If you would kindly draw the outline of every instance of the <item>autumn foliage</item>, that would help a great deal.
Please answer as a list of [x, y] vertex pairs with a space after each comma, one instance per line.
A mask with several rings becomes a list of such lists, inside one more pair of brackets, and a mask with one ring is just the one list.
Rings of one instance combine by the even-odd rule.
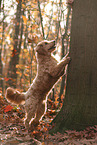
[[36, 74], [36, 59], [34, 49], [39, 41], [46, 39], [48, 40], [52, 40], [56, 38], [57, 46], [56, 50], [53, 55], [58, 59], [62, 58], [69, 50], [70, 42], [71, 15], [72, 13], [71, 5], [72, 0], [69, 3], [71, 6], [69, 7], [64, 0], [46, 0], [48, 1], [42, 0], [33, 0], [33, 2], [30, 0], [16, 0], [8, 2], [2, 0], [1, 5], [0, 36], [1, 37], [0, 44], [1, 45], [0, 52], [0, 144], [17, 144], [22, 143], [26, 144], [42, 143], [42, 145], [63, 144], [93, 144], [97, 144], [97, 126], [89, 127], [82, 131], [78, 132], [74, 130], [73, 131], [69, 130], [64, 133], [65, 134], [58, 133], [51, 135], [49, 134], [49, 130], [55, 126], [50, 124], [63, 105], [63, 101], [66, 87], [66, 80], [61, 84], [62, 77], [60, 81], [52, 91], [50, 95], [49, 95], [47, 112], [42, 120], [36, 129], [30, 132], [28, 137], [28, 132], [25, 128], [24, 123], [25, 112], [23, 106], [14, 106], [10, 105], [5, 99], [5, 91], [7, 87], [12, 86], [17, 87], [19, 91], [27, 91], [27, 90], [34, 79]]

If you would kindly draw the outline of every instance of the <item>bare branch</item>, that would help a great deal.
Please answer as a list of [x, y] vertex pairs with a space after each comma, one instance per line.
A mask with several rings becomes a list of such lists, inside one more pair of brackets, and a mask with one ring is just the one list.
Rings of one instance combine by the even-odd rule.
[[38, 6], [40, 18], [42, 30], [43, 37], [45, 40], [44, 31], [43, 24], [43, 20], [41, 12], [40, 3], [40, 1], [38, 0]]

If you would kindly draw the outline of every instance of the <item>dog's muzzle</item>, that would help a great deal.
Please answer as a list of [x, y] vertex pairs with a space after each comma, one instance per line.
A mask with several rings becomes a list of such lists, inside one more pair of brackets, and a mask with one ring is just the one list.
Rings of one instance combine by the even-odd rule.
[[52, 50], [56, 48], [55, 43], [55, 39], [54, 41], [51, 41], [55, 44], [53, 46], [48, 49], [48, 50]]

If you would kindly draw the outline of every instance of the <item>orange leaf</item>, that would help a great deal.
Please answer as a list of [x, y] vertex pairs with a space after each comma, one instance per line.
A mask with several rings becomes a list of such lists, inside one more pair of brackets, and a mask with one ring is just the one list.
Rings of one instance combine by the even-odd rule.
[[5, 81], [8, 81], [10, 79], [5, 77], [5, 79], [4, 77]]
[[17, 3], [19, 3], [19, 0], [16, 0]]
[[17, 27], [19, 24], [19, 22], [17, 22]]
[[17, 53], [16, 54], [17, 50], [15, 48], [12, 52], [12, 57], [14, 57]]
[[64, 99], [64, 95], [62, 93], [61, 98], [62, 101]]
[[59, 103], [58, 98], [60, 97], [56, 97], [55, 100], [55, 105], [57, 105]]
[[33, 40], [36, 44], [38, 40], [38, 36], [33, 36]]
[[5, 107], [4, 110], [5, 113], [10, 111], [14, 108], [10, 105], [9, 105]]
[[46, 132], [47, 130], [46, 126], [45, 128], [44, 126], [43, 131]]
[[28, 43], [32, 43], [33, 41], [33, 39], [32, 41], [29, 37], [28, 39]]
[[22, 15], [23, 20], [26, 25], [27, 23], [27, 18], [26, 17]]
[[23, 3], [22, 6], [24, 9], [26, 7]]

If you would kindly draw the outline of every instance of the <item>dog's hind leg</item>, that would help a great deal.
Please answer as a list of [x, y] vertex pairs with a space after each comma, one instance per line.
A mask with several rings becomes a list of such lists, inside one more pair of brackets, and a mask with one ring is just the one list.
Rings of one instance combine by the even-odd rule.
[[41, 102], [39, 102], [37, 110], [35, 119], [31, 122], [31, 126], [32, 128], [37, 126], [39, 123], [39, 121], [42, 117], [45, 111], [45, 103]]
[[30, 99], [27, 99], [26, 101], [25, 108], [26, 112], [26, 116], [25, 123], [26, 128], [29, 130], [29, 124], [32, 118], [34, 118], [37, 110], [38, 104], [38, 99], [35, 99], [34, 97]]
[[31, 119], [35, 116], [35, 112], [31, 113], [33, 112], [27, 112], [26, 114], [25, 125], [28, 130], [29, 130], [29, 123]]

